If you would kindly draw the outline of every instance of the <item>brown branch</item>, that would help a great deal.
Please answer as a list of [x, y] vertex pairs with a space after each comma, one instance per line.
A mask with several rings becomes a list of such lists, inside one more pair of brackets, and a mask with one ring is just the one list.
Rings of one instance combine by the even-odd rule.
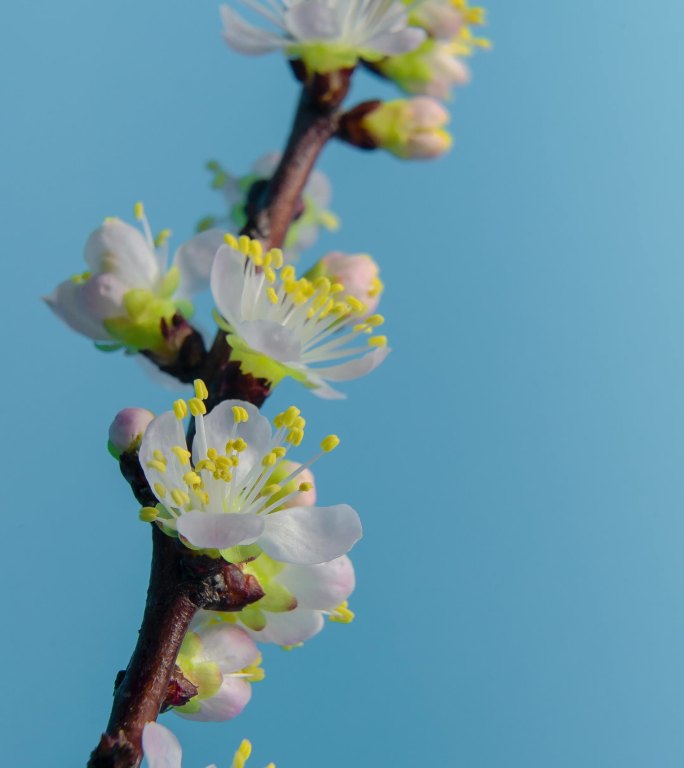
[[200, 608], [219, 608], [224, 611], [239, 610], [261, 598], [264, 593], [254, 578], [243, 573], [239, 566], [229, 564], [222, 560], [193, 554], [175, 539], [167, 536], [153, 525], [153, 555], [146, 607], [136, 647], [126, 671], [116, 688], [111, 716], [106, 731], [88, 763], [89, 768], [128, 768], [139, 765], [142, 758], [142, 731], [146, 723], [155, 720], [164, 705], [180, 647], [192, 619]]

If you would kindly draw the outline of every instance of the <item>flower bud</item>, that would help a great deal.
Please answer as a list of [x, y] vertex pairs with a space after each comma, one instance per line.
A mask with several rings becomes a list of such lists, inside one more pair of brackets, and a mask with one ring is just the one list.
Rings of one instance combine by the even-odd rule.
[[[302, 506], [313, 506], [316, 501], [316, 492], [314, 476], [310, 469], [306, 468], [300, 472], [295, 479], [284, 485], [279, 493], [274, 495], [272, 499], [284, 498], [282, 508]], [[299, 468], [300, 463], [289, 461], [283, 461], [272, 474], [269, 478], [268, 483], [279, 484], [289, 475]]]
[[154, 418], [154, 414], [150, 410], [139, 408], [127, 408], [120, 411], [112, 422], [109, 431], [109, 442], [112, 452], [117, 455], [133, 450], [139, 446], [146, 428]]
[[379, 146], [404, 159], [424, 159], [436, 157], [447, 151], [451, 145], [451, 137], [444, 127], [449, 122], [449, 113], [436, 100], [426, 97], [418, 97], [411, 99], [385, 102], [363, 119], [363, 125]]
[[383, 289], [383, 284], [379, 277], [379, 266], [372, 257], [366, 254], [349, 254], [338, 251], [333, 251], [324, 256], [312, 270], [316, 276], [325, 276], [333, 283], [341, 283], [344, 287], [345, 295], [351, 295], [366, 305], [368, 314], [375, 312]]

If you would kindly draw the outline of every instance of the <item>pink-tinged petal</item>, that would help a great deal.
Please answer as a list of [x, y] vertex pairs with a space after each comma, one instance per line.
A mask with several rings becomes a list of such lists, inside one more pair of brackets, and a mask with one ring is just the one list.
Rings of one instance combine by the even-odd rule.
[[188, 720], [208, 722], [222, 722], [232, 719], [241, 713], [251, 698], [251, 686], [243, 679], [226, 677], [223, 682], [218, 692], [212, 697], [199, 702], [201, 708], [199, 712], [191, 713], [186, 713], [181, 710], [172, 710], [178, 715]]
[[265, 320], [243, 321], [239, 327], [239, 334], [247, 344], [252, 349], [280, 362], [286, 363], [299, 362], [301, 355], [301, 341], [294, 332], [277, 322]]
[[223, 549], [243, 544], [250, 544], [255, 542], [261, 534], [264, 528], [264, 522], [259, 516], [249, 514], [205, 512], [193, 510], [181, 515], [177, 522], [177, 531], [194, 546], [203, 549]]
[[362, 526], [358, 515], [354, 509], [346, 504], [327, 507], [297, 507], [285, 509], [266, 516], [264, 530], [257, 543], [265, 553], [274, 559], [285, 563], [312, 564], [327, 562], [348, 552], [362, 536]]
[[248, 630], [251, 635], [257, 642], [272, 643], [283, 646], [294, 645], [304, 642], [320, 632], [324, 625], [324, 618], [320, 611], [299, 608], [290, 612], [280, 613], [269, 613], [266, 627], [261, 632], [255, 632]]
[[95, 341], [106, 341], [113, 340], [111, 336], [97, 320], [93, 318], [85, 311], [82, 300], [82, 284], [78, 284], [71, 280], [67, 280], [60, 284], [51, 295], [44, 297], [44, 301], [59, 318], [75, 331]]
[[283, 47], [283, 39], [277, 35], [261, 29], [247, 22], [238, 14], [226, 5], [220, 7], [221, 16], [224, 24], [223, 38], [228, 45], [239, 53], [250, 55], [259, 55], [271, 52]]
[[182, 758], [182, 749], [178, 740], [172, 732], [163, 726], [155, 722], [148, 722], [143, 729], [142, 743], [144, 755], [148, 763], [149, 768], [181, 768]]
[[355, 574], [351, 560], [345, 555], [329, 562], [316, 565], [307, 566], [287, 564], [279, 576], [279, 581], [297, 598], [298, 608], [318, 610], [332, 610], [348, 598], [355, 588]]
[[[207, 448], [213, 447], [221, 454], [225, 452], [225, 445], [229, 439], [241, 438], [246, 442], [248, 447], [240, 456], [240, 463], [233, 473], [234, 478], [238, 480], [251, 470], [254, 464], [259, 461], [268, 450], [272, 436], [272, 431], [270, 422], [254, 405], [240, 400], [227, 400], [215, 407], [204, 419]], [[234, 415], [232, 410], [234, 406], [243, 407], [247, 412], [249, 417], [248, 421], [239, 423], [235, 429]], [[196, 438], [193, 444], [193, 460], [195, 464], [204, 457], [200, 452], [199, 440]]]
[[90, 316], [99, 321], [111, 318], [119, 317], [126, 314], [123, 304], [124, 296], [128, 289], [116, 275], [109, 273], [95, 275], [81, 285], [81, 299], [84, 309]]
[[296, 40], [307, 41], [321, 41], [339, 38], [341, 31], [339, 19], [334, 9], [321, 3], [309, 0], [305, 2], [300, 2], [288, 9], [285, 14], [285, 22], [288, 30]]
[[160, 270], [156, 253], [138, 229], [118, 219], [111, 219], [93, 232], [86, 243], [85, 258], [93, 273], [108, 272], [114, 273], [127, 287], [153, 287], [159, 276]]
[[202, 651], [198, 660], [212, 661], [216, 663], [224, 675], [237, 672], [254, 663], [260, 654], [251, 637], [241, 627], [223, 624], [209, 626], [200, 630]]
[[[173, 412], [165, 412], [153, 420], [145, 431], [139, 453], [139, 461], [150, 487], [154, 489], [156, 484], [160, 483], [168, 489], [178, 488], [183, 490], [186, 486], [183, 477], [190, 467], [183, 467], [171, 450], [175, 446], [185, 447], [185, 437], [182, 425], [175, 416]], [[163, 472], [155, 467], [155, 451], [160, 451], [166, 459], [166, 468]], [[164, 498], [157, 494], [159, 501], [164, 502]], [[170, 502], [167, 496], [166, 503]]]
[[194, 237], [179, 248], [174, 257], [174, 265], [180, 269], [180, 282], [176, 295], [181, 298], [188, 298], [202, 291], [208, 289], [213, 261], [218, 250], [224, 243], [224, 232], [218, 229], [210, 229]]
[[211, 291], [217, 307], [222, 316], [233, 326], [237, 326], [240, 322], [242, 297], [244, 282], [245, 258], [238, 252], [227, 246], [222, 246], [216, 254], [210, 276]]
[[388, 32], [380, 34], [368, 40], [364, 44], [364, 48], [370, 50], [379, 52], [391, 56], [398, 55], [410, 52], [416, 49], [425, 39], [426, 35], [425, 31], [417, 28], [408, 27], [400, 32]]
[[380, 365], [392, 350], [388, 347], [381, 347], [370, 352], [359, 358], [356, 358], [343, 363], [325, 368], [314, 368], [315, 373], [322, 379], [338, 382], [346, 381], [358, 378], [369, 373]]
[[305, 195], [311, 198], [318, 208], [327, 208], [331, 201], [332, 197], [332, 186], [330, 181], [326, 175], [319, 171], [314, 170], [311, 175], [308, 183], [305, 189]]

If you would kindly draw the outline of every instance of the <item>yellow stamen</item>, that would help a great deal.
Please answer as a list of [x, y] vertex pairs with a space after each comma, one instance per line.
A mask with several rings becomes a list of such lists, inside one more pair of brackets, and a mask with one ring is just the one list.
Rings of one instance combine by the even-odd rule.
[[378, 347], [376, 348], [386, 347], [388, 343], [388, 340], [386, 336], [376, 336], [368, 339], [368, 345], [371, 347]]
[[354, 612], [348, 608], [348, 602], [346, 600], [333, 611], [329, 617], [329, 620], [333, 622], [348, 624], [354, 620], [355, 616]]
[[180, 489], [173, 489], [171, 492], [171, 496], [176, 506], [180, 507], [189, 503], [190, 499], [189, 495], [184, 491]]
[[313, 484], [310, 482], [301, 482], [298, 488], [299, 492], [305, 493], [311, 491], [313, 488]]
[[180, 399], [174, 402], [173, 407], [174, 413], [177, 419], [180, 420], [184, 419], [188, 413], [188, 408], [187, 404], [184, 400]]
[[224, 240], [227, 245], [236, 250], [238, 250], [238, 243], [237, 239], [234, 235], [230, 233], [226, 233], [224, 236]]
[[159, 515], [159, 511], [154, 507], [144, 507], [140, 509], [139, 515], [139, 519], [144, 522], [152, 522], [157, 519]]
[[249, 415], [247, 411], [244, 407], [238, 406], [233, 406], [232, 410], [234, 421], [239, 424], [240, 423], [247, 422], [249, 419]]
[[207, 411], [205, 403], [201, 399], [197, 397], [192, 397], [188, 402], [189, 409], [191, 414], [195, 417], [206, 414]]
[[167, 492], [166, 488], [161, 482], [157, 482], [153, 484], [153, 488], [157, 496], [163, 500], [166, 496]]
[[166, 471], [166, 464], [160, 461], [156, 460], [151, 461], [147, 462], [147, 467], [151, 469], [155, 469], [163, 475]]
[[278, 296], [276, 292], [272, 287], [268, 287], [266, 291], [267, 298], [272, 305], [277, 305], [279, 301]]
[[321, 449], [325, 452], [330, 452], [336, 448], [340, 444], [340, 440], [338, 436], [334, 435], [329, 435], [322, 441], [320, 445]]
[[183, 478], [187, 485], [192, 487], [201, 485], [202, 481], [201, 477], [194, 471], [190, 471], [185, 474]]
[[191, 457], [191, 453], [187, 449], [180, 446], [175, 446], [171, 448], [172, 453], [174, 453], [182, 467], [185, 466], [189, 463]]
[[206, 385], [202, 379], [196, 379], [194, 382], [194, 389], [196, 397], [202, 400], [206, 400], [209, 395]]
[[136, 202], [134, 206], [134, 216], [136, 220], [140, 221], [144, 218], [145, 214], [144, 206], [142, 202]]

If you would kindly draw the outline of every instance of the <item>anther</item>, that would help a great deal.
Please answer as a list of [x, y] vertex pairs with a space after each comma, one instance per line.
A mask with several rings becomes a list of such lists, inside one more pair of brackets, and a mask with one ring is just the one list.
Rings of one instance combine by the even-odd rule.
[[329, 435], [321, 442], [320, 446], [323, 451], [327, 453], [332, 451], [339, 445], [340, 441], [339, 437], [335, 435]]
[[196, 397], [202, 400], [206, 400], [209, 395], [206, 385], [202, 379], [196, 379], [194, 382], [194, 389]]
[[188, 413], [188, 408], [187, 404], [184, 400], [180, 399], [174, 402], [173, 407], [174, 413], [177, 419], [180, 420], [184, 419]]
[[140, 509], [139, 515], [139, 519], [144, 522], [153, 522], [159, 516], [159, 512], [156, 508], [152, 507], [144, 507]]

